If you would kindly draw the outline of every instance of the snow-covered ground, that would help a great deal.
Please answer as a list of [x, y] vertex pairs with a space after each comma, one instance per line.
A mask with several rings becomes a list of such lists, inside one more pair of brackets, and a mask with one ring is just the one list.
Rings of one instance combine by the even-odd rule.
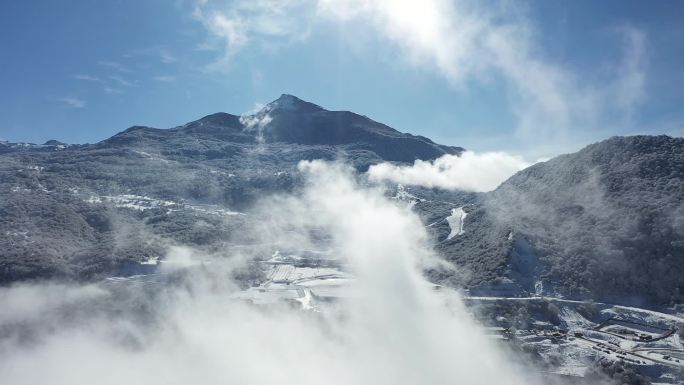
[[29, 193], [33, 190], [17, 186], [15, 186], [11, 188], [11, 191], [14, 193]]
[[230, 210], [224, 207], [217, 205], [193, 204], [185, 204], [184, 207], [200, 212], [214, 215], [223, 216], [246, 215], [240, 212]]
[[[631, 366], [651, 377], [654, 383], [684, 384], [684, 347], [677, 334], [670, 329], [677, 323], [684, 323], [684, 319], [674, 315], [648, 310], [601, 303], [593, 304], [598, 310], [597, 316], [591, 320], [584, 317], [578, 309], [584, 302], [544, 297], [520, 298], [492, 297], [465, 297], [468, 305], [513, 301], [518, 304], [534, 301], [545, 301], [556, 306], [560, 321], [556, 326], [538, 314], [530, 314], [531, 319], [527, 330], [509, 330], [501, 327], [495, 328], [500, 332], [493, 333], [492, 338], [501, 340], [516, 336], [510, 342], [528, 346], [538, 351], [548, 366], [544, 372], [551, 376], [582, 377], [599, 362], [607, 361]], [[265, 265], [269, 269], [268, 280], [259, 286], [239, 293], [236, 298], [264, 305], [286, 302], [308, 311], [325, 311], [324, 303], [329, 300], [349, 297], [354, 280], [352, 275], [337, 268], [294, 265], [277, 252]], [[609, 322], [613, 318], [625, 320], [625, 324]], [[640, 335], [650, 335], [649, 340], [639, 341]], [[496, 317], [500, 321], [505, 321], [505, 317]], [[632, 329], [629, 322], [635, 323]]]
[[292, 265], [275, 265], [269, 275], [271, 282], [277, 283], [300, 284], [311, 281], [340, 278], [351, 278], [348, 274], [344, 273], [337, 269], [324, 267], [296, 267]]
[[[118, 207], [141, 211], [153, 209], [164, 208], [169, 212], [187, 209], [201, 213], [222, 216], [246, 215], [242, 213], [234, 211], [220, 205], [200, 204], [194, 204], [154, 198], [153, 197], [131, 194], [109, 195], [95, 195], [91, 194], [85, 200], [89, 203], [93, 204], [108, 203]], [[73, 194], [79, 194], [79, 190], [73, 189]]]
[[166, 200], [162, 200], [149, 197], [131, 194], [120, 194], [122, 195], [106, 196], [91, 195], [86, 201], [93, 204], [107, 202], [112, 204], [117, 207], [127, 208], [142, 211], [151, 209], [169, 207], [179, 205], [175, 202]]
[[406, 187], [402, 184], [398, 184], [396, 188], [396, 192], [392, 199], [399, 201], [406, 202], [409, 208], [414, 206], [416, 203], [425, 201], [425, 199], [420, 198], [410, 193]]
[[[549, 315], [530, 313], [531, 320], [529, 329], [513, 331], [516, 341], [523, 345], [528, 345], [540, 353], [542, 358], [554, 368], [549, 372], [564, 375], [582, 376], [585, 371], [597, 362], [610, 362], [631, 366], [641, 373], [649, 376], [655, 383], [684, 384], [684, 346], [678, 335], [676, 326], [684, 324], [684, 318], [675, 315], [637, 308], [603, 303], [591, 304], [598, 313], [591, 319], [586, 318], [577, 310], [584, 302], [545, 297], [512, 298], [500, 297], [467, 297], [466, 301], [471, 305], [500, 306], [507, 304], [525, 305], [534, 301], [553, 304], [558, 311], [559, 322], [555, 326], [548, 322], [535, 321], [544, 318]], [[505, 317], [497, 317], [496, 322], [506, 322]], [[539, 305], [529, 307], [529, 309], [538, 309]]]
[[[684, 324], [684, 318], [651, 310], [600, 303], [591, 304], [595, 312], [591, 319], [586, 318], [580, 307], [585, 302], [546, 297], [509, 298], [505, 297], [464, 297], [467, 306], [499, 306], [503, 303], [517, 306], [530, 304], [525, 327], [509, 328], [512, 322], [509, 314], [497, 314], [491, 337], [504, 343], [519, 344], [537, 352], [546, 366], [543, 372], [551, 376], [582, 377], [600, 362], [609, 362], [620, 365], [629, 365], [659, 384], [684, 384], [684, 347], [678, 335], [673, 329], [675, 325]], [[312, 312], [326, 312], [328, 302], [351, 297], [356, 279], [342, 266], [327, 257], [329, 253], [307, 250], [283, 252], [274, 252], [270, 259], [260, 262], [266, 274], [266, 280], [258, 285], [235, 293], [233, 299], [263, 306], [285, 305]], [[159, 281], [151, 275], [109, 279], [106, 284], [131, 283], [147, 286]], [[557, 321], [549, 321], [549, 311], [553, 306]], [[160, 263], [154, 258], [142, 263]], [[318, 254], [322, 259], [310, 258]], [[521, 312], [513, 312], [515, 318]]]
[[349, 291], [350, 286], [353, 282], [353, 277], [339, 268], [331, 267], [306, 266], [283, 263], [285, 261], [291, 261], [276, 252], [270, 260], [264, 262], [264, 266], [268, 269], [267, 280], [260, 285], [238, 293], [233, 297], [237, 299], [246, 300], [255, 304], [272, 304], [281, 302], [298, 303], [303, 310], [319, 311], [319, 302], [328, 299], [344, 297]]
[[456, 236], [464, 234], [464, 223], [467, 213], [463, 209], [463, 207], [453, 208], [450, 216], [446, 218], [449, 224], [451, 231], [447, 238], [450, 239]]
[[169, 163], [169, 160], [168, 160], [164, 158], [159, 155], [154, 155], [143, 151], [133, 150], [131, 150], [135, 153], [136, 153], [149, 160], [158, 161], [164, 163]]

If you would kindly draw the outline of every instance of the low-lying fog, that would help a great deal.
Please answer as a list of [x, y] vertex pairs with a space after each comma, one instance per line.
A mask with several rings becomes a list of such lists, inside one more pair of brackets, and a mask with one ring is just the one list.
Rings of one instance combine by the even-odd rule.
[[[417, 216], [383, 196], [382, 191], [359, 186], [346, 166], [315, 161], [299, 164], [309, 179], [303, 194], [269, 198], [256, 209], [272, 218], [253, 229], [266, 243], [288, 247], [313, 248], [312, 229], [321, 229], [332, 237], [328, 241], [337, 256], [346, 260], [356, 279], [348, 297], [322, 312], [309, 312], [286, 306], [260, 307], [233, 299], [238, 287], [229, 279], [231, 270], [254, 256], [235, 255], [217, 260], [207, 268], [194, 270], [190, 277], [165, 287], [140, 286], [110, 290], [98, 285], [77, 286], [60, 284], [20, 285], [0, 290], [0, 381], [4, 384], [276, 384], [529, 384], [534, 382], [493, 341], [484, 336], [467, 313], [456, 291], [436, 290], [420, 275], [421, 267], [437, 262], [428, 244], [427, 234]], [[202, 260], [210, 259], [186, 248], [174, 252]]]

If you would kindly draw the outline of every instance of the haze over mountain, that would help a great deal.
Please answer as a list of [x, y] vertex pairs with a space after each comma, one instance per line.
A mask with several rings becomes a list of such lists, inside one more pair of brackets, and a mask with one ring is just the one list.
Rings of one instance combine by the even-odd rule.
[[[144, 262], [164, 256], [170, 246], [187, 244], [210, 251], [251, 242], [239, 229], [263, 218], [249, 212], [254, 202], [271, 194], [299, 190], [303, 180], [296, 166], [300, 161], [317, 159], [345, 162], [353, 166], [362, 178], [370, 165], [386, 162], [409, 166], [416, 160], [432, 161], [442, 156], [463, 154], [464, 148], [436, 144], [427, 138], [405, 134], [363, 116], [345, 111], [331, 111], [286, 94], [251, 115], [213, 114], [178, 127], [165, 129], [135, 126], [91, 146], [50, 143], [40, 146], [5, 143], [0, 165], [0, 234], [0, 281], [7, 283], [23, 279], [61, 278], [87, 280], [119, 274], [132, 274], [150, 268]], [[490, 194], [390, 185], [388, 193], [411, 203], [427, 225], [440, 255], [459, 266], [460, 272], [438, 269], [427, 272], [435, 282], [467, 286], [476, 292], [503, 293], [515, 295], [542, 294], [601, 299], [658, 306], [681, 302], [684, 243], [682, 189], [684, 139], [642, 136], [611, 139], [520, 171]], [[453, 232], [455, 209], [462, 215], [459, 231]]]

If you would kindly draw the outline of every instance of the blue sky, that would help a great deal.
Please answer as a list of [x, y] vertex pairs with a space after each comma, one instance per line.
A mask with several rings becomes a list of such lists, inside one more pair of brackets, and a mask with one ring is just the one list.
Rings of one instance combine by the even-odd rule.
[[502, 150], [531, 157], [552, 156], [610, 136], [639, 133], [684, 135], [684, 70], [684, 3], [672, 1], [503, 1], [479, 2], [440, 0], [411, 1], [405, 0], [170, 0], [68, 1], [38, 1], [4, 2], [0, 7], [0, 140], [39, 142], [56, 139], [71, 143], [98, 142], [134, 124], [170, 128], [215, 112], [246, 113], [286, 92], [329, 108], [355, 111], [404, 131], [427, 136], [439, 142], [479, 150]]

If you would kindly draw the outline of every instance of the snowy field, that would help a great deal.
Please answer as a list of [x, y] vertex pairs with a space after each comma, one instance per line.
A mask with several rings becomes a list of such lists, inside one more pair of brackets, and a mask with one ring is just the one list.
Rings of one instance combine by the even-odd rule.
[[591, 304], [596, 312], [593, 317], [587, 318], [578, 310], [585, 302], [545, 297], [511, 298], [499, 297], [466, 297], [470, 306], [491, 306], [497, 309], [507, 309], [509, 305], [514, 305], [516, 309], [535, 309], [540, 307], [523, 306], [528, 303], [547, 303], [557, 310], [557, 324], [548, 323], [548, 315], [528, 310], [532, 321], [526, 329], [517, 329], [504, 317], [497, 317], [496, 324], [505, 325], [508, 337], [539, 353], [549, 367], [548, 372], [566, 376], [574, 376], [583, 377], [589, 368], [597, 363], [612, 363], [631, 367], [651, 378], [654, 384], [684, 384], [684, 345], [678, 329], [684, 325], [684, 318], [676, 315], [638, 308], [601, 303]]

